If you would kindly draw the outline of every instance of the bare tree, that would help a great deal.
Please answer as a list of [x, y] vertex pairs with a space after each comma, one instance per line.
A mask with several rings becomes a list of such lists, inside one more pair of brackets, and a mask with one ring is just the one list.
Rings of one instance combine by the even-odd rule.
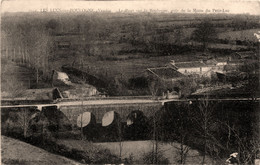
[[36, 111], [32, 111], [28, 108], [27, 107], [25, 108], [19, 109], [20, 112], [17, 113], [18, 115], [19, 120], [16, 120], [20, 122], [18, 123], [17, 124], [21, 126], [23, 130], [23, 137], [26, 138], [28, 137], [28, 133], [29, 125], [31, 120], [34, 116], [32, 115], [36, 113]]
[[117, 122], [118, 137], [119, 145], [119, 157], [121, 162], [122, 160], [122, 152], [123, 146], [122, 139], [123, 135], [122, 128], [122, 119], [121, 118], [122, 114], [122, 110], [120, 107], [120, 114], [118, 119]]
[[185, 104], [183, 108], [185, 109], [179, 108], [178, 107], [177, 112], [179, 117], [176, 121], [175, 119], [174, 121], [177, 127], [175, 128], [178, 130], [178, 134], [177, 135], [178, 141], [180, 146], [175, 148], [177, 148], [178, 155], [180, 156], [178, 163], [183, 164], [185, 164], [186, 158], [188, 153], [190, 149], [190, 147], [188, 146], [191, 134], [191, 133], [189, 130], [189, 122], [191, 121], [190, 119], [190, 115], [189, 113], [190, 109], [189, 104]]
[[216, 129], [217, 129], [217, 123], [216, 118], [215, 118], [213, 113], [218, 103], [209, 101], [209, 97], [210, 96], [206, 95], [200, 101], [199, 99], [197, 104], [196, 104], [198, 107], [196, 114], [193, 119], [194, 120], [195, 128], [195, 134], [196, 132], [199, 136], [201, 140], [200, 140], [203, 146], [203, 151], [202, 164], [205, 164], [206, 154], [211, 154], [211, 155], [217, 152], [216, 150], [218, 147], [222, 147], [223, 148], [219, 141], [215, 137], [212, 131]]
[[153, 98], [155, 98], [157, 94], [158, 90], [158, 85], [157, 87], [158, 84], [156, 82], [152, 81], [151, 83], [150, 81], [149, 88], [149, 89]]
[[[224, 126], [227, 129], [228, 133], [229, 140], [231, 135], [232, 136], [235, 137], [233, 143], [234, 145], [235, 143], [237, 147], [237, 151], [239, 154], [239, 160], [238, 158], [239, 163], [248, 164], [252, 164], [255, 158], [256, 160], [257, 156], [257, 155], [259, 151], [260, 142], [259, 141], [259, 133], [255, 133], [254, 135], [249, 138], [246, 136], [240, 133], [239, 128], [236, 127], [238, 126], [232, 125], [228, 122], [220, 122], [220, 124]], [[230, 146], [227, 146], [227, 150], [231, 150], [233, 149], [228, 147]], [[253, 131], [257, 132], [259, 131], [255, 130]]]

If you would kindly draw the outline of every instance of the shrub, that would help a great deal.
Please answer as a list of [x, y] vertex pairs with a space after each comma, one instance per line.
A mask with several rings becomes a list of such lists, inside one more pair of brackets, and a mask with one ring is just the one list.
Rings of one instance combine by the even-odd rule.
[[129, 81], [129, 84], [130, 88], [140, 88], [138, 89], [143, 88], [148, 88], [148, 81], [146, 77], [142, 76], [138, 77], [135, 77], [131, 78], [127, 81]]
[[162, 155], [164, 154], [158, 153], [157, 154], [152, 151], [151, 152], [145, 153], [142, 158], [143, 163], [146, 164], [169, 164], [169, 160]]

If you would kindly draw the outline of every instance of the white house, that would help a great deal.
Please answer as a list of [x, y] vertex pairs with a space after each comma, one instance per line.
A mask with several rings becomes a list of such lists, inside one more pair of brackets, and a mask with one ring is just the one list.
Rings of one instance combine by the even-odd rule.
[[201, 76], [211, 76], [213, 73], [218, 72], [223, 73], [224, 67], [224, 66], [228, 65], [228, 64], [227, 60], [216, 61], [215, 59], [209, 59], [207, 60], [201, 61], [183, 62], [179, 62], [177, 63], [173, 60], [171, 60], [171, 65], [177, 70], [181, 73], [185, 75], [190, 75], [195, 74]]
[[227, 65], [227, 61], [217, 61], [219, 62], [215, 65], [218, 66], [222, 66]]
[[183, 62], [174, 63], [176, 62], [173, 60], [171, 60], [171, 65], [176, 68], [179, 72], [185, 75], [189, 75], [196, 74], [201, 76], [205, 75], [210, 77], [212, 69], [216, 66], [214, 65], [208, 65], [206, 64], [202, 61]]

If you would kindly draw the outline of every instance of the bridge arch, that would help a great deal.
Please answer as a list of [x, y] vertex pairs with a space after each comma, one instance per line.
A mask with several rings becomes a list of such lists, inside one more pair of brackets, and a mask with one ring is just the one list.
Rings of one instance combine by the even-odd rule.
[[125, 139], [132, 140], [141, 140], [146, 139], [149, 137], [151, 129], [151, 127], [149, 123], [148, 117], [146, 117], [143, 111], [137, 110], [132, 110], [128, 115], [126, 121], [126, 126], [124, 132], [125, 132], [124, 137]]
[[[108, 139], [111, 141], [115, 141], [121, 138], [127, 137], [125, 135], [125, 131], [129, 126], [127, 126], [127, 119], [129, 115], [134, 111], [138, 113], [142, 113], [145, 119], [143, 123], [147, 123], [147, 119], [149, 119], [154, 115], [155, 111], [158, 111], [163, 105], [158, 102], [153, 103], [145, 103], [111, 104], [93, 104], [80, 106], [78, 105], [60, 105], [60, 109], [70, 120], [73, 126], [73, 129], [80, 129], [77, 125], [77, 119], [79, 115], [85, 112], [92, 112], [96, 119], [96, 123], [95, 127], [97, 131], [94, 134], [100, 138], [97, 138], [101, 141], [107, 141]], [[144, 129], [147, 131], [151, 129], [151, 127], [148, 123], [148, 129]], [[131, 127], [137, 126], [136, 123], [138, 123], [136, 120], [134, 126], [130, 126]], [[142, 137], [138, 139], [143, 139]]]
[[77, 123], [76, 124], [78, 128], [79, 129], [81, 129], [79, 130], [83, 132], [81, 132], [85, 138], [89, 140], [93, 140], [98, 137], [97, 131], [98, 132], [96, 120], [96, 118], [94, 114], [90, 112], [86, 111], [87, 112], [84, 112], [78, 115], [77, 119]]
[[122, 119], [119, 113], [113, 110], [107, 112], [103, 115], [102, 120], [101, 127], [99, 127], [100, 129], [100, 137], [102, 141], [107, 141], [105, 140], [112, 141], [118, 141], [121, 137], [122, 139], [122, 131], [123, 127], [122, 123]]
[[105, 127], [106, 127], [113, 124], [118, 124], [118, 122], [122, 122], [120, 120], [120, 116], [117, 112], [113, 111], [109, 111], [105, 113], [102, 118], [102, 126]]
[[91, 125], [96, 124], [96, 119], [93, 113], [86, 111], [88, 112], [83, 112], [83, 113], [78, 115], [77, 120], [77, 125], [79, 128], [83, 127], [83, 128], [88, 126]]

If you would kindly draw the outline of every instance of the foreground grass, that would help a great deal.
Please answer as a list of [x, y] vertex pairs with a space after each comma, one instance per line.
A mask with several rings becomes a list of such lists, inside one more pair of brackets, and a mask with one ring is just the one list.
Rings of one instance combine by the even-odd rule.
[[5, 164], [9, 164], [30, 165], [46, 165], [46, 164], [50, 165], [69, 164], [74, 165], [79, 164], [81, 164], [77, 162], [61, 156], [50, 153], [42, 149], [29, 144], [9, 137], [3, 136], [1, 138], [1, 150], [2, 163]]

